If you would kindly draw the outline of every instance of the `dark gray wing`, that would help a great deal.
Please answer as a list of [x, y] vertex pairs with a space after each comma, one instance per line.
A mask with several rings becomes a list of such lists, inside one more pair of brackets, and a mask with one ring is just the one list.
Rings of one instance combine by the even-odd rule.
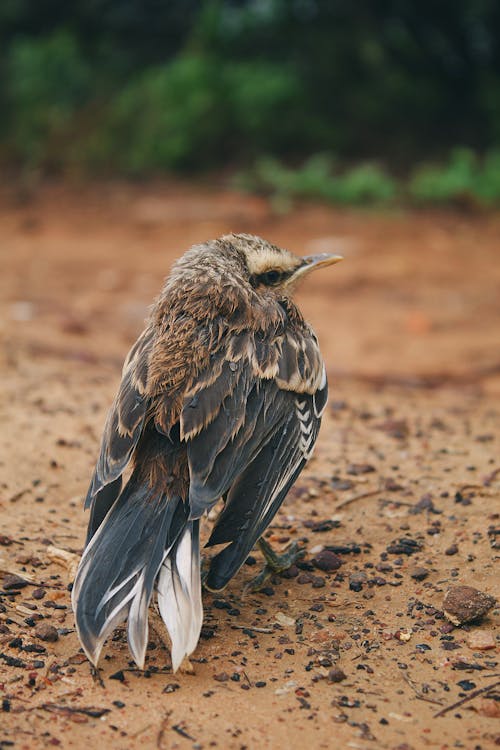
[[327, 388], [326, 384], [320, 393], [312, 395], [278, 391], [274, 406], [277, 417], [275, 428], [254, 459], [238, 477], [228, 493], [224, 509], [219, 517], [207, 545], [229, 543], [226, 547], [212, 559], [206, 586], [214, 591], [223, 588], [242, 565], [254, 545], [271, 522], [291, 487], [299, 475], [311, 454], [318, 435], [321, 418], [317, 406], [322, 401], [326, 402]]
[[124, 365], [121, 384], [106, 421], [101, 444], [100, 452], [85, 502], [85, 508], [91, 507], [87, 544], [93, 535], [120, 493], [121, 487], [121, 475], [128, 464], [142, 432], [148, 403], [145, 394], [149, 354], [153, 333], [150, 329], [146, 329], [131, 349]]
[[321, 414], [326, 402], [327, 387], [323, 364], [315, 339], [302, 346], [302, 339], [287, 336], [276, 342], [275, 350], [267, 346], [265, 359], [257, 355], [265, 350], [249, 338], [242, 350], [246, 353], [235, 361], [227, 357], [213, 370], [198, 381], [193, 395], [186, 398], [181, 419], [181, 433], [187, 444], [190, 475], [191, 518], [198, 518], [222, 496], [226, 496], [226, 505], [208, 544], [230, 543], [228, 548], [215, 558], [210, 578], [213, 588], [221, 588], [243, 563], [249, 551], [270, 522], [310, 455], [319, 430]]

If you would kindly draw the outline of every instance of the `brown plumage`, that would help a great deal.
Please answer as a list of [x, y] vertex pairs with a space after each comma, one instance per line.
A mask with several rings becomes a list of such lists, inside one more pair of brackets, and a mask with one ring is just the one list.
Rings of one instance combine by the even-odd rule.
[[[147, 610], [156, 585], [160, 612], [170, 633], [174, 670], [196, 647], [202, 622], [199, 546], [199, 518], [222, 497], [225, 504], [207, 545], [226, 545], [211, 561], [206, 585], [214, 591], [223, 588], [244, 562], [252, 547], [263, 533], [313, 450], [327, 396], [326, 374], [316, 338], [290, 297], [296, 282], [309, 271], [336, 262], [340, 257], [327, 255], [300, 258], [257, 237], [237, 233], [191, 248], [174, 266], [141, 334], [125, 361], [121, 385], [106, 422], [99, 457], [85, 503], [91, 510], [86, 546], [73, 587], [73, 603], [80, 640], [91, 662], [97, 663], [103, 643], [116, 626], [127, 619], [130, 650], [138, 665], [143, 666], [148, 633]], [[131, 476], [122, 489], [122, 474], [130, 466]]]

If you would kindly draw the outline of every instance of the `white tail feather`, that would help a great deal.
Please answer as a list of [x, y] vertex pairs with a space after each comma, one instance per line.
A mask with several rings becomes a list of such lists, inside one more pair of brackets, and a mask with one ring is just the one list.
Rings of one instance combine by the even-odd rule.
[[201, 584], [198, 531], [193, 532], [191, 524], [184, 531], [180, 539], [163, 563], [160, 572], [157, 585], [159, 610], [169, 633], [172, 645], [171, 651], [173, 671], [176, 671], [184, 659], [194, 651], [198, 642], [203, 618], [201, 595]]
[[138, 590], [132, 601], [128, 615], [127, 628], [128, 641], [130, 650], [134, 660], [141, 670], [144, 668], [145, 657], [149, 634], [148, 617], [149, 598], [146, 595], [146, 590], [144, 584], [144, 575], [143, 573], [137, 581]]

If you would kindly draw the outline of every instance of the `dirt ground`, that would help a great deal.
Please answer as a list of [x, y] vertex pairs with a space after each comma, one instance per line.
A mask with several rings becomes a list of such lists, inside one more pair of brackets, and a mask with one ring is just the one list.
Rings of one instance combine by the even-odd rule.
[[[500, 523], [500, 216], [429, 213], [372, 214], [301, 205], [285, 216], [274, 215], [265, 199], [177, 184], [48, 187], [28, 197], [6, 189], [0, 194], [0, 365], [1, 369], [0, 506], [0, 748], [194, 748], [340, 748], [408, 750], [456, 748], [485, 749], [500, 745], [499, 609], [470, 625], [455, 628], [443, 617], [443, 598], [449, 587], [462, 582], [498, 597], [498, 535]], [[331, 396], [314, 457], [289, 495], [270, 532], [277, 548], [300, 539], [308, 553], [301, 567], [270, 581], [261, 594], [244, 593], [256, 565], [245, 566], [222, 595], [204, 594], [205, 626], [193, 663], [195, 674], [172, 674], [160, 627], [153, 617], [146, 672], [133, 668], [122, 630], [106, 646], [98, 674], [93, 674], [78, 645], [70, 603], [71, 570], [55, 561], [52, 547], [80, 553], [87, 519], [82, 507], [107, 409], [117, 386], [121, 364], [173, 260], [193, 243], [231, 231], [255, 232], [300, 254], [325, 251], [342, 252], [346, 261], [309, 279], [299, 294], [301, 307], [317, 331], [330, 374]]]

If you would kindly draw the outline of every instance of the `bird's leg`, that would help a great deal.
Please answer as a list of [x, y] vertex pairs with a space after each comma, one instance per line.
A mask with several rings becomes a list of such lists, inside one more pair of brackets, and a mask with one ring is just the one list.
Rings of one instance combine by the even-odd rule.
[[247, 588], [257, 592], [261, 588], [271, 575], [276, 574], [280, 574], [288, 569], [306, 554], [306, 550], [298, 546], [297, 542], [293, 542], [287, 547], [283, 553], [279, 554], [275, 551], [267, 541], [263, 537], [256, 543], [264, 557], [265, 561], [264, 569], [248, 584]]

